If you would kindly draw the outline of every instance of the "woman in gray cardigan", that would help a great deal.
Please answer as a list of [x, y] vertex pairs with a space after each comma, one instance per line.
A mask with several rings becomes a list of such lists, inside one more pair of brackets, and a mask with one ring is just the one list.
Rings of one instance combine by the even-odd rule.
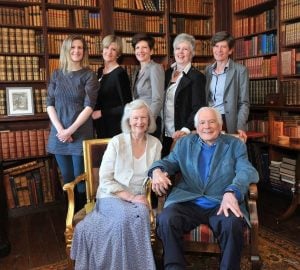
[[222, 31], [216, 33], [212, 38], [212, 48], [215, 61], [213, 64], [208, 66], [205, 71], [206, 75], [206, 97], [208, 101], [208, 105], [217, 109], [222, 114], [223, 122], [223, 130], [229, 133], [238, 133], [240, 137], [246, 140], [247, 136], [246, 134], [250, 103], [249, 102], [249, 77], [247, 68], [245, 66], [235, 62], [230, 57], [233, 51], [234, 43], [234, 39], [227, 31]]

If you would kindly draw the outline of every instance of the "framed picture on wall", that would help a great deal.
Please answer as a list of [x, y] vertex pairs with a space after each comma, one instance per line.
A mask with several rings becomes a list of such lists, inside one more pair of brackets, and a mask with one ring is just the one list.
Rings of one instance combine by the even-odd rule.
[[6, 91], [7, 111], [7, 115], [11, 116], [32, 115], [34, 114], [33, 93], [33, 91], [32, 87], [6, 87]]

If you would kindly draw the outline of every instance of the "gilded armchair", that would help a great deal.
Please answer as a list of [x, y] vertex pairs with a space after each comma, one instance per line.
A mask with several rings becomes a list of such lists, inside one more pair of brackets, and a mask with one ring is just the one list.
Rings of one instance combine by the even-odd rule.
[[[68, 203], [68, 208], [66, 220], [65, 238], [67, 255], [69, 255], [72, 242], [74, 229], [77, 223], [83, 219], [87, 213], [89, 213], [93, 208], [95, 201], [97, 189], [99, 182], [99, 169], [102, 159], [104, 153], [106, 149], [109, 139], [92, 139], [83, 141], [83, 150], [84, 164], [85, 172], [79, 176], [73, 181], [63, 186], [63, 190], [67, 191]], [[77, 184], [82, 181], [85, 181], [86, 187], [86, 193], [87, 201], [84, 208], [80, 210], [76, 213], [74, 213], [75, 206], [74, 199], [74, 189]]]

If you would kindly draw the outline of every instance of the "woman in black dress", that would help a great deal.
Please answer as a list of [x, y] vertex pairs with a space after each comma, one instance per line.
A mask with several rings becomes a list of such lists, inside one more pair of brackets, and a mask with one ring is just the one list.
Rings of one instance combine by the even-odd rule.
[[97, 102], [92, 115], [94, 121], [96, 133], [98, 138], [110, 138], [122, 132], [120, 124], [125, 104], [132, 100], [129, 78], [126, 71], [116, 62], [122, 51], [122, 46], [121, 39], [113, 35], [109, 35], [104, 38], [102, 42], [104, 65], [104, 67], [98, 69], [98, 77], [100, 84], [100, 88], [98, 94]]

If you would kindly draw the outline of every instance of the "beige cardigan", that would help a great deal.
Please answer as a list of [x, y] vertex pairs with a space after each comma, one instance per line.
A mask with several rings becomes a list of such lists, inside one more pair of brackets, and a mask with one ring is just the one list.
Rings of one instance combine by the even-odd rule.
[[[121, 134], [114, 136], [110, 141], [104, 154], [100, 168], [99, 173], [99, 177], [100, 181], [99, 185], [96, 198], [110, 197], [115, 195], [112, 194], [124, 190], [129, 183], [133, 176], [133, 156], [132, 151], [131, 138], [129, 133], [121, 133]], [[160, 159], [162, 146], [159, 140], [153, 136], [147, 134], [147, 140], [146, 157], [147, 167], [151, 166], [153, 162]], [[147, 173], [146, 171], [145, 176], [146, 178]]]

